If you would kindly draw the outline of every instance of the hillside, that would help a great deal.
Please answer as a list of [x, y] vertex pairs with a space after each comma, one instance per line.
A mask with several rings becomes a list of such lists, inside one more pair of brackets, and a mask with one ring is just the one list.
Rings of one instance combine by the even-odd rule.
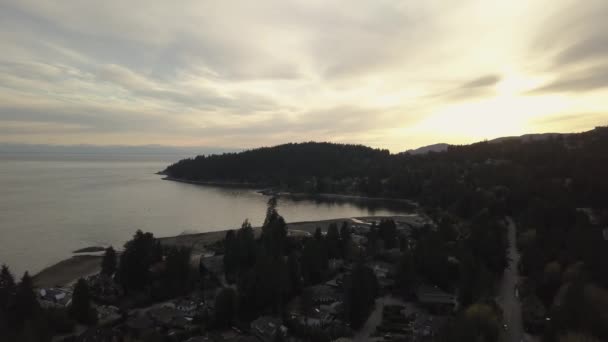
[[599, 127], [593, 130], [577, 134], [559, 135], [542, 135], [543, 139], [537, 138], [505, 139], [460, 146], [450, 146], [443, 152], [428, 154], [391, 154], [386, 150], [373, 149], [366, 146], [311, 142], [260, 148], [237, 153], [205, 156], [182, 160], [166, 168], [163, 173], [170, 177], [190, 181], [212, 181], [253, 184], [262, 187], [276, 187], [282, 190], [306, 192], [325, 192], [408, 198], [428, 201], [434, 205], [443, 206], [454, 203], [454, 199], [464, 200], [461, 192], [505, 187], [510, 190], [512, 202], [518, 192], [528, 192], [521, 186], [529, 186], [532, 190], [561, 183], [568, 184], [569, 200], [577, 200], [581, 206], [592, 206], [601, 203], [608, 187], [605, 176], [608, 172], [607, 155], [604, 148], [608, 145], [608, 127]]
[[361, 178], [371, 174], [387, 175], [385, 165], [390, 159], [390, 153], [386, 150], [374, 149], [359, 145], [345, 145], [339, 144], [307, 142], [309, 143], [294, 143], [254, 149], [238, 153], [226, 153], [221, 155], [199, 156], [195, 158], [182, 160], [166, 168], [163, 173], [170, 177], [193, 181], [217, 181], [224, 182], [256, 184], [260, 186], [280, 186], [284, 188], [311, 191], [323, 190], [315, 179], [327, 178], [332, 180]]
[[416, 149], [412, 149], [405, 152], [413, 155], [424, 154], [431, 152], [443, 152], [447, 150], [450, 145], [449, 144], [441, 143], [436, 143], [438, 144], [434, 144], [417, 148]]

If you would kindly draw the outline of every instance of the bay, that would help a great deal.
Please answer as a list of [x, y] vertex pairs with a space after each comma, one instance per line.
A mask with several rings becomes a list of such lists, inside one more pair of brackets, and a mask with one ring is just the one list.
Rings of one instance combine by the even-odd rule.
[[[30, 154], [26, 155], [0, 154], [0, 263], [6, 263], [18, 275], [27, 270], [31, 274], [70, 256], [72, 251], [89, 246], [114, 246], [119, 248], [139, 229], [152, 232], [158, 237], [236, 228], [247, 218], [256, 227], [263, 222], [268, 197], [250, 189], [203, 186], [161, 180], [155, 172], [184, 157], [175, 155], [93, 154]], [[288, 222], [307, 221], [347, 217], [402, 214], [407, 210], [398, 204], [386, 205], [377, 201], [330, 201], [311, 198], [298, 198], [280, 197], [278, 209]]]

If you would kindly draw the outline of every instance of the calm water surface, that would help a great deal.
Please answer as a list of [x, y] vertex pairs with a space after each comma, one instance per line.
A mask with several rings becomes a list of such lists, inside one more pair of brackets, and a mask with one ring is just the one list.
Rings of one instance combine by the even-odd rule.
[[[176, 156], [130, 156], [52, 155], [18, 157], [0, 154], [0, 263], [7, 263], [17, 275], [27, 270], [33, 273], [70, 255], [73, 250], [89, 246], [121, 246], [138, 229], [152, 232], [157, 236], [170, 236], [190, 232], [202, 232], [238, 227], [246, 217], [256, 226], [262, 223], [268, 198], [252, 190], [201, 186], [164, 181], [155, 172], [164, 168], [167, 164], [180, 158]], [[288, 222], [356, 216], [397, 214], [404, 211], [399, 208], [386, 209], [376, 203], [374, 208], [362, 203], [330, 203], [311, 200], [292, 200], [281, 197], [278, 209]]]

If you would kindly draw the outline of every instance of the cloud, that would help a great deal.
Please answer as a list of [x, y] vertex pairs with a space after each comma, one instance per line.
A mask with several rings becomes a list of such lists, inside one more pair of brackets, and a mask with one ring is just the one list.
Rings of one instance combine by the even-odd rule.
[[541, 87], [531, 91], [532, 94], [545, 93], [570, 92], [571, 93], [584, 93], [588, 92], [608, 89], [608, 64], [606, 64], [581, 70], [565, 71], [553, 81]]
[[534, 120], [533, 124], [544, 128], [546, 132], [555, 129], [559, 130], [565, 126], [570, 127], [574, 131], [582, 131], [595, 126], [608, 124], [608, 113], [603, 112], [601, 113], [583, 113], [559, 115], [555, 115]]
[[459, 88], [461, 89], [471, 89], [495, 86], [501, 79], [499, 75], [498, 75], [490, 74], [492, 75], [488, 75], [482, 76], [478, 78], [465, 83]]
[[500, 76], [496, 74], [487, 74], [465, 81], [455, 82], [446, 89], [439, 90], [428, 95], [429, 98], [440, 99], [452, 101], [459, 101], [493, 95], [494, 88], [501, 80]]
[[553, 74], [552, 80], [532, 91], [532, 93], [566, 92], [581, 93], [605, 89], [608, 85], [608, 64], [604, 63], [608, 56], [608, 21], [604, 19], [608, 16], [608, 2], [600, 0], [590, 0], [583, 4], [579, 2], [570, 2], [545, 22], [544, 27], [537, 35], [533, 51], [536, 57], [543, 56], [549, 61], [542, 67], [544, 71]]
[[[548, 103], [524, 100], [528, 96], [540, 97], [556, 91], [567, 95], [592, 94], [593, 110], [602, 110], [605, 75], [601, 67], [606, 51], [605, 2], [594, 0], [574, 4], [572, 0], [534, 0], [526, 3], [471, 0], [408, 2], [388, 0], [370, 2], [298, 0], [231, 1], [213, 2], [186, 0], [177, 5], [158, 0], [106, 1], [94, 5], [76, 0], [48, 3], [32, 0], [7, 0], [0, 2], [0, 122], [3, 127], [1, 140], [20, 142], [51, 140], [58, 143], [138, 143], [208, 144], [245, 147], [296, 140], [327, 140], [369, 143], [405, 149], [407, 128], [434, 116], [450, 113], [467, 103], [530, 103]], [[433, 130], [417, 132], [419, 142], [436, 143]], [[537, 92], [527, 94], [529, 79], [542, 78], [542, 82], [532, 82]], [[522, 106], [514, 109], [545, 113], [541, 109]], [[498, 134], [514, 134], [507, 129], [491, 129]], [[453, 142], [469, 131], [453, 134]], [[457, 114], [457, 120], [466, 120], [472, 116]]]
[[607, 45], [608, 41], [605, 33], [608, 29], [608, 23], [605, 19], [608, 14], [608, 3], [602, 0], [589, 0], [582, 4], [577, 1], [568, 1], [566, 5], [561, 7], [543, 23], [542, 29], [536, 35], [534, 46], [536, 52], [552, 56], [549, 63], [554, 67], [561, 67], [596, 61], [604, 59], [608, 53]]

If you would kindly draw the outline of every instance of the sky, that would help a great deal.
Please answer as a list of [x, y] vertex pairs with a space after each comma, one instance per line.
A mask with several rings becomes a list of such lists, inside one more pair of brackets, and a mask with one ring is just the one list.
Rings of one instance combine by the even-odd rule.
[[461, 144], [504, 136], [550, 132], [579, 132], [608, 123], [608, 0], [531, 0], [493, 1], [479, 0], [272, 1], [184, 0], [178, 2], [153, 0], [60, 1], [0, 0], [0, 143], [193, 146], [245, 148], [311, 140], [364, 144], [397, 152], [438, 142]]

